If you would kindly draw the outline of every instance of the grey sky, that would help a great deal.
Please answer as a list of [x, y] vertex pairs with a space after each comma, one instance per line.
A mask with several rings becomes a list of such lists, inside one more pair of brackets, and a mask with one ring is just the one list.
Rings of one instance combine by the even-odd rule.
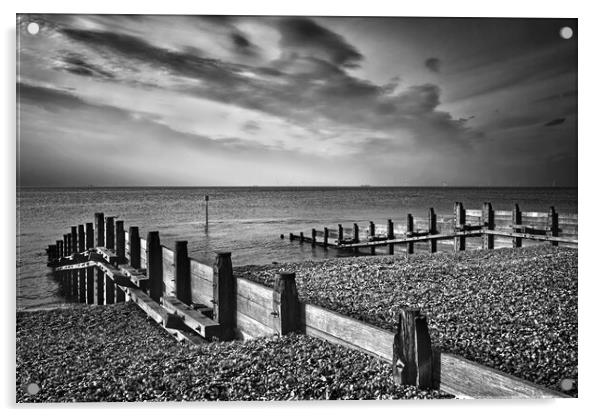
[[[59, 15], [19, 15], [18, 22], [19, 179], [22, 185], [428, 185], [577, 185], [577, 22], [573, 19], [497, 19], [356, 18]], [[573, 27], [574, 37], [566, 41], [558, 33], [563, 26]], [[42, 26], [35, 37], [25, 30], [33, 20]]]

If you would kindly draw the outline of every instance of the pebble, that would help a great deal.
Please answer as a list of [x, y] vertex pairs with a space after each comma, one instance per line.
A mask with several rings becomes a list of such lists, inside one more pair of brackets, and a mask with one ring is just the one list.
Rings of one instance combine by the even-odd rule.
[[556, 390], [563, 380], [575, 380], [566, 393], [577, 397], [577, 288], [578, 250], [544, 245], [517, 249], [475, 250], [453, 253], [349, 257], [273, 265], [234, 267], [235, 275], [271, 286], [277, 271], [295, 272], [300, 299], [394, 332], [398, 314], [404, 306], [419, 307], [427, 316], [433, 344], [445, 352], [452, 353]]
[[436, 390], [419, 390], [415, 387], [395, 385], [392, 380], [390, 365], [365, 354], [309, 336], [295, 334], [282, 337], [263, 338], [246, 341], [215, 342], [200, 346], [179, 343], [131, 303], [106, 306], [77, 306], [70, 309], [17, 313], [16, 368], [17, 402], [171, 401], [262, 400], [365, 399], [428, 399], [453, 397]]

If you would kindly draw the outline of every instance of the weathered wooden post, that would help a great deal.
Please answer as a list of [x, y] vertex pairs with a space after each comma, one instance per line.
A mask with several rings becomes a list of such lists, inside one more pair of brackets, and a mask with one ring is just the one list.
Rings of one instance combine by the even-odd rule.
[[[559, 233], [558, 214], [553, 206], [551, 206], [548, 213], [548, 235], [553, 237], [557, 237]], [[558, 242], [552, 240], [551, 245], [554, 246], [558, 246]]]
[[57, 249], [57, 254], [58, 258], [62, 258], [64, 255], [63, 242], [62, 240], [58, 240], [56, 241]]
[[315, 247], [316, 243], [316, 235], [317, 233], [315, 228], [312, 228], [311, 235], [311, 243], [312, 247]]
[[[411, 237], [413, 236], [414, 228], [414, 220], [412, 214], [407, 214], [406, 235], [407, 237]], [[414, 253], [414, 243], [412, 242], [407, 242], [406, 245], [406, 253], [409, 255]]]
[[[466, 219], [465, 210], [461, 202], [455, 202], [454, 209], [454, 232], [463, 232], [465, 229]], [[454, 238], [454, 251], [461, 251], [465, 250], [466, 244], [466, 236], [458, 236]]]
[[[116, 253], [117, 259], [117, 264], [123, 264], [127, 262], [127, 259], [125, 255], [125, 239], [124, 220], [119, 220], [115, 222], [116, 229], [115, 236]], [[115, 285], [115, 302], [120, 303], [125, 301], [125, 293], [119, 285]]]
[[104, 214], [100, 212], [94, 214], [95, 220], [95, 238], [96, 236], [95, 246], [100, 247], [105, 247], [105, 238]]
[[217, 321], [223, 328], [222, 338], [226, 339], [230, 339], [234, 337], [234, 329], [236, 325], [236, 280], [233, 275], [231, 259], [231, 252], [218, 252], [214, 265], [213, 288], [213, 320]]
[[[388, 218], [388, 224], [387, 222], [388, 227], [387, 232], [387, 239], [391, 240], [394, 239], [394, 224], [392, 220]], [[394, 244], [389, 244], [389, 254], [392, 255], [394, 254]]]
[[[76, 282], [76, 286], [75, 297], [78, 302], [85, 302], [85, 270], [81, 269], [74, 271], [74, 279]], [[77, 226], [77, 252], [83, 252], [86, 250], [85, 245], [84, 224]]]
[[187, 241], [175, 241], [175, 248], [174, 260], [175, 268], [175, 287], [176, 296], [179, 300], [188, 305], [192, 304], [191, 293], [191, 281], [190, 260], [188, 256]]
[[116, 248], [117, 263], [122, 264], [126, 262], [125, 249], [125, 238], [124, 221], [120, 220], [116, 222], [116, 234], [115, 238]]
[[326, 227], [324, 227], [324, 249], [327, 250], [328, 248], [328, 247], [329, 229]]
[[115, 216], [110, 216], [105, 218], [105, 224], [106, 229], [105, 234], [105, 246], [107, 249], [114, 250], [115, 248], [115, 227], [114, 222]]
[[[69, 299], [71, 295], [71, 271], [62, 271], [61, 280], [63, 284], [63, 289], [64, 295]], [[71, 243], [71, 234], [65, 234], [64, 237], [65, 256], [67, 257], [72, 254]]]
[[105, 289], [104, 291], [105, 284], [105, 280], [104, 273], [97, 268], [93, 268], [95, 277], [94, 300], [95, 305], [104, 305], [104, 299]]
[[85, 236], [85, 228], [83, 224], [79, 225], [78, 224], [78, 229], [77, 233], [78, 239], [78, 252], [82, 252], [86, 251]]
[[301, 322], [301, 315], [300, 304], [295, 279], [295, 273], [289, 272], [279, 272], [276, 277], [273, 294], [273, 310], [272, 314], [274, 324], [273, 328], [279, 335], [283, 335], [300, 330]]
[[64, 234], [63, 236], [64, 246], [63, 244], [64, 250], [64, 256], [67, 257], [71, 255], [70, 237], [68, 234]]
[[72, 226], [71, 229], [71, 254], [74, 254], [78, 253], [78, 241], [77, 230], [77, 226]]
[[47, 253], [47, 262], [49, 263], [53, 262], [56, 258], [56, 245], [51, 245], [53, 244], [49, 245], [48, 244]]
[[93, 223], [89, 222], [85, 225], [86, 230], [85, 233], [85, 248], [89, 250], [90, 249], [94, 248], [94, 227]]
[[[85, 302], [88, 304], [94, 304], [95, 292], [95, 276], [94, 267], [90, 267], [85, 269], [86, 279], [86, 298]], [[94, 224], [90, 222], [86, 223], [85, 242], [86, 240], [85, 247], [89, 250], [94, 248]]]
[[404, 385], [412, 385], [417, 386], [422, 389], [427, 388], [432, 388], [434, 384], [433, 375], [433, 358], [431, 342], [427, 324], [426, 316], [420, 314], [419, 308], [404, 308], [399, 315], [397, 332], [394, 337], [392, 366], [393, 370], [393, 377], [396, 383]]
[[[435, 208], [429, 208], [428, 217], [429, 231], [429, 235], [434, 235], [438, 233], [437, 231], [436, 216], [434, 209]], [[430, 252], [433, 253], [437, 252], [437, 240], [431, 238], [430, 241]]]
[[289, 240], [292, 241], [294, 240], [294, 236], [292, 232], [290, 233], [289, 234]]
[[344, 230], [342, 224], [338, 224], [338, 244], [340, 245], [341, 243], [344, 239]]
[[[518, 204], [515, 204], [515, 205], [512, 212], [512, 221], [513, 225], [521, 225], [522, 223], [522, 212], [521, 212]], [[513, 239], [512, 237], [513, 248], [517, 248], [522, 247], [522, 238], [518, 237], [514, 237]], [[516, 231], [517, 229], [513, 227], [513, 231]]]
[[106, 305], [114, 304], [115, 300], [115, 284], [112, 278], [110, 277], [106, 274], [104, 274], [105, 276], [105, 293], [104, 300]]
[[300, 244], [304, 243], [304, 233], [301, 231], [299, 234], [300, 239], [298, 240], [300, 240]]
[[130, 254], [130, 266], [135, 269], [141, 269], [141, 244], [139, 234], [139, 229], [135, 226], [130, 226], [128, 235]]
[[147, 234], [146, 248], [147, 268], [147, 274], [149, 282], [149, 294], [151, 298], [157, 302], [159, 302], [163, 294], [163, 279], [162, 256], [162, 248], [160, 243], [159, 232], [157, 231], [152, 231]]
[[[353, 242], [357, 244], [358, 243], [360, 242], [359, 231], [359, 227], [357, 223], [354, 223], [353, 226]], [[358, 247], [354, 248], [354, 253], [358, 253]]]
[[[79, 271], [75, 270], [71, 270], [67, 273], [70, 284], [70, 291], [69, 295], [73, 300], [78, 300], [78, 283]], [[71, 234], [70, 232], [71, 240], [71, 254], [73, 255], [73, 259], [75, 260], [75, 256], [78, 252], [78, 245], [77, 226], [71, 226]]]
[[[482, 213], [483, 231], [488, 230], [494, 230], [495, 226], [494, 211], [492, 207], [491, 203], [487, 202], [483, 204]], [[483, 233], [483, 249], [494, 249], [494, 235]]]
[[[86, 302], [86, 269], [81, 269], [77, 271], [78, 277], [78, 300], [81, 304]], [[78, 225], [78, 247], [80, 252], [86, 251], [85, 237], [85, 228], [83, 224]]]
[[[373, 221], [370, 221], [369, 226], [369, 233], [370, 239], [368, 240], [374, 242], [375, 232], [375, 225]], [[371, 255], [375, 255], [376, 251], [376, 247], [374, 246], [370, 246], [370, 249]]]

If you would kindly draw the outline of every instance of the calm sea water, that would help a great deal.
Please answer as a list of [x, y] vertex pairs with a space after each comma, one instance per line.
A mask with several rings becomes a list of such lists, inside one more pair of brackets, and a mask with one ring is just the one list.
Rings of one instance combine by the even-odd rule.
[[[174, 240], [188, 240], [190, 255], [211, 265], [216, 251], [231, 250], [233, 265], [261, 264], [345, 255], [333, 250], [329, 251], [280, 239], [280, 234], [303, 231], [308, 235], [312, 227], [318, 228], [339, 224], [365, 223], [372, 221], [384, 224], [388, 218], [405, 224], [406, 213], [412, 213], [415, 217], [424, 216], [430, 206], [438, 213], [451, 215], [454, 201], [462, 201], [465, 208], [481, 208], [483, 202], [488, 201], [498, 210], [510, 210], [515, 202], [525, 211], [546, 211], [553, 204], [559, 213], [577, 213], [577, 188], [413, 188], [403, 187], [329, 188], [269, 188], [255, 187], [233, 188], [31, 188], [19, 189], [17, 195], [17, 307], [41, 307], [63, 301], [46, 265], [45, 248], [69, 231], [71, 226], [92, 222], [95, 212], [104, 212], [105, 216], [114, 215], [125, 222], [126, 227], [139, 226], [142, 238], [148, 231], [159, 230], [162, 244], [174, 247]], [[205, 218], [204, 195], [210, 195], [209, 210], [210, 225], [207, 231], [204, 226]]]

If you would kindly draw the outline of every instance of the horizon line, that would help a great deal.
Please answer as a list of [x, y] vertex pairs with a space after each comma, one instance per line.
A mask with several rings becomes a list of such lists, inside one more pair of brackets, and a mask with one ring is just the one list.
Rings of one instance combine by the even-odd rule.
[[20, 185], [16, 184], [17, 188], [91, 188], [578, 188], [578, 185], [372, 185], [368, 184], [362, 185]]

